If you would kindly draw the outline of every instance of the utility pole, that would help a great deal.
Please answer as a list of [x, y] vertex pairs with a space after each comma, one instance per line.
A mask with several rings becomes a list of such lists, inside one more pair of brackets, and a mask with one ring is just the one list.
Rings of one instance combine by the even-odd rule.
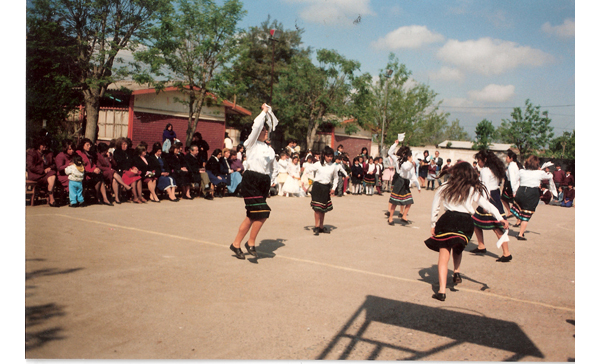
[[380, 153], [380, 156], [383, 156], [384, 134], [385, 127], [387, 116], [387, 100], [389, 84], [389, 80], [393, 73], [393, 69], [387, 69], [385, 75], [386, 79], [385, 82], [385, 90], [384, 103], [383, 114], [381, 130]]
[[274, 62], [275, 46], [275, 42], [277, 42], [280, 36], [281, 32], [275, 29], [271, 29], [270, 32], [271, 37], [269, 38], [272, 42], [272, 67], [271, 71], [270, 88], [270, 96], [268, 105], [269, 104], [272, 108], [273, 92], [274, 69]]

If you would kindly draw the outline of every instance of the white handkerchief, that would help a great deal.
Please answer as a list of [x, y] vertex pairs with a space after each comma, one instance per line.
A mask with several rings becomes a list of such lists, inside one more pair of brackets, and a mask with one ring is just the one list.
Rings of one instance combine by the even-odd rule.
[[405, 137], [405, 133], [399, 133], [398, 136], [398, 141], [401, 142], [403, 141]]
[[506, 229], [504, 233], [497, 242], [496, 244], [498, 249], [500, 249], [502, 244], [509, 241], [508, 234], [509, 229]]
[[272, 111], [272, 109], [271, 107], [267, 105], [268, 109], [266, 117], [267, 121], [266, 121], [270, 128], [270, 131], [274, 131], [276, 127], [278, 124], [278, 120]]

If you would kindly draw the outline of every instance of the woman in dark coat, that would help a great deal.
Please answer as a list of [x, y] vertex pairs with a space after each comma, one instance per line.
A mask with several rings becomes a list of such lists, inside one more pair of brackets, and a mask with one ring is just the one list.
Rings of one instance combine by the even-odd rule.
[[116, 144], [116, 148], [113, 154], [114, 161], [116, 162], [116, 168], [117, 172], [122, 175], [124, 171], [129, 170], [133, 164], [132, 157], [131, 153], [128, 148], [128, 141], [124, 138], [118, 138]]
[[215, 187], [215, 195], [218, 197], [223, 197], [226, 187], [230, 184], [229, 173], [226, 166], [222, 162], [221, 164], [222, 153], [221, 149], [215, 149], [206, 164], [205, 168], [211, 182]]
[[150, 201], [158, 203], [161, 202], [156, 194], [156, 184], [157, 178], [154, 171], [150, 166], [146, 158], [147, 154], [146, 147], [143, 145], [139, 145], [136, 149], [136, 155], [133, 159], [133, 165], [136, 166], [141, 173], [142, 178], [141, 181], [143, 182], [138, 185], [138, 194], [142, 202], [147, 202], [147, 200], [143, 198], [142, 191], [142, 183], [146, 183], [148, 187], [150, 194]]
[[70, 140], [68, 140], [63, 143], [63, 149], [56, 157], [55, 162], [57, 170], [57, 177], [62, 186], [68, 191], [69, 180], [67, 175], [65, 173], [65, 168], [71, 164], [72, 157], [76, 150], [76, 146], [74, 142]]
[[113, 163], [108, 151], [109, 150], [109, 146], [103, 143], [99, 143], [97, 149], [98, 149], [97, 156], [97, 167], [101, 169], [106, 185], [111, 185], [113, 190], [114, 196], [114, 202], [120, 205], [120, 186], [123, 186], [124, 189], [128, 191], [131, 190], [131, 187], [125, 184], [122, 179], [118, 172], [113, 168]]
[[103, 175], [101, 169], [96, 164], [96, 154], [91, 152], [92, 144], [91, 139], [85, 138], [81, 141], [77, 152], [82, 158], [85, 165], [85, 177], [84, 181], [93, 185], [95, 189], [98, 203], [106, 205], [113, 206], [113, 204], [108, 200]]
[[175, 181], [170, 172], [170, 167], [165, 158], [162, 158], [162, 147], [161, 143], [157, 142], [153, 146], [151, 152], [146, 156], [149, 166], [157, 178], [156, 186], [159, 190], [166, 191], [169, 197], [169, 200], [173, 202], [177, 202], [180, 200], [175, 197], [175, 190], [177, 186]]
[[187, 167], [187, 163], [185, 159], [183, 154], [181, 154], [182, 144], [183, 143], [177, 142], [171, 146], [169, 152], [165, 158], [171, 170], [170, 172], [172, 177], [175, 179], [176, 185], [180, 187], [183, 195], [183, 199], [192, 199], [190, 193], [191, 177]]

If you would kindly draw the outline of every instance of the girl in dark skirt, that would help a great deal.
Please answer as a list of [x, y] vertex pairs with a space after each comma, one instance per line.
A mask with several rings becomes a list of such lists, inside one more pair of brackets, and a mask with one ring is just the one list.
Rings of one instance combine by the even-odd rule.
[[392, 157], [396, 162], [395, 164], [396, 170], [395, 180], [388, 204], [388, 210], [386, 214], [388, 218], [388, 224], [394, 226], [393, 216], [397, 205], [400, 205], [401, 221], [406, 224], [410, 222], [407, 219], [408, 212], [414, 202], [410, 188], [411, 181], [417, 185], [419, 193], [421, 189], [419, 181], [416, 176], [412, 156], [412, 152], [408, 146], [402, 146], [394, 156], [394, 152], [399, 142], [397, 139], [388, 152], [388, 155]]
[[[479, 179], [478, 175], [470, 164], [466, 162], [460, 162], [450, 169], [450, 178], [436, 191], [433, 202], [431, 221], [431, 237], [424, 242], [429, 249], [439, 252], [438, 263], [439, 289], [432, 297], [441, 301], [445, 300], [446, 285], [450, 255], [453, 257], [454, 265], [453, 283], [457, 284], [463, 282], [460, 273], [460, 265], [462, 258], [462, 252], [469, 241], [474, 230], [473, 222], [471, 215], [475, 212], [472, 205], [475, 202], [486, 210], [492, 213], [494, 217], [501, 221], [504, 228], [508, 228], [508, 222], [502, 218], [497, 208], [488, 201], [486, 188]], [[438, 220], [441, 201], [446, 211]]]
[[335, 189], [338, 183], [338, 172], [341, 167], [333, 162], [334, 153], [333, 149], [327, 146], [322, 150], [320, 161], [313, 164], [307, 168], [309, 172], [315, 172], [315, 177], [313, 182], [311, 195], [312, 197], [311, 206], [314, 211], [315, 225], [313, 231], [316, 236], [320, 233], [330, 233], [324, 226], [324, 219], [325, 213], [331, 211], [333, 208], [331, 199], [331, 195], [335, 194]]
[[519, 221], [514, 225], [520, 227], [520, 231], [517, 240], [526, 240], [524, 233], [528, 223], [536, 209], [540, 198], [540, 191], [539, 187], [542, 180], [551, 180], [548, 184], [553, 195], [557, 197], [557, 192], [554, 186], [552, 173], [546, 172], [539, 169], [539, 158], [532, 155], [524, 163], [525, 168], [520, 170], [518, 175], [519, 183], [519, 187], [515, 195], [514, 202], [510, 210]]
[[[518, 175], [520, 167], [518, 163], [516, 154], [511, 150], [507, 150], [506, 162], [508, 166], [507, 165], [501, 198], [502, 203], [506, 212], [510, 210], [510, 205], [514, 200], [514, 194], [518, 187]], [[514, 215], [507, 215], [507, 217], [511, 217]]]
[[241, 242], [250, 230], [250, 235], [245, 247], [250, 255], [258, 257], [255, 245], [257, 236], [265, 221], [269, 218], [271, 209], [266, 202], [269, 193], [270, 187], [275, 185], [278, 171], [274, 150], [265, 142], [268, 138], [269, 129], [274, 130], [278, 122], [268, 105], [263, 103], [261, 113], [255, 118], [250, 135], [244, 143], [247, 153], [246, 163], [248, 167], [240, 184], [240, 193], [244, 199], [246, 211], [246, 217], [241, 223], [236, 236], [230, 248], [238, 259], [246, 259], [241, 249]]
[[[489, 200], [499, 211], [502, 216], [502, 219], [506, 219], [500, 197], [499, 186], [500, 182], [504, 176], [504, 163], [492, 152], [488, 150], [481, 150], [474, 156], [480, 168], [480, 180], [486, 188], [490, 195]], [[470, 252], [475, 253], [486, 253], [486, 249], [484, 241], [483, 230], [493, 230], [499, 240], [504, 233], [501, 222], [495, 218], [492, 214], [480, 207], [478, 207], [473, 217], [473, 222], [475, 227], [474, 231], [478, 242], [478, 247]], [[508, 248], [508, 242], [502, 242], [503, 256], [496, 260], [500, 262], [509, 262], [512, 258]]]

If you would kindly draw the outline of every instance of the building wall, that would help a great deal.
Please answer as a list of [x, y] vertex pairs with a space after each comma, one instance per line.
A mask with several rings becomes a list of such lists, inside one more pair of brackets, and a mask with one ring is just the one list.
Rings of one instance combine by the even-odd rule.
[[[145, 141], [150, 145], [157, 141], [162, 143], [162, 134], [167, 123], [171, 123], [178, 139], [185, 143], [188, 120], [187, 118], [168, 115], [139, 112], [135, 112], [133, 119], [133, 128], [131, 138], [135, 147], [141, 140]], [[210, 147], [209, 154], [215, 149], [219, 148], [222, 149], [223, 145], [225, 129], [225, 123], [216, 121], [199, 120], [196, 130], [202, 134], [203, 139], [207, 141]]]
[[334, 150], [337, 150], [338, 145], [342, 144], [344, 146], [344, 150], [348, 155], [351, 161], [355, 156], [359, 155], [362, 148], [365, 147], [371, 152], [371, 145], [372, 143], [370, 139], [357, 138], [352, 136], [335, 135], [335, 143]]

